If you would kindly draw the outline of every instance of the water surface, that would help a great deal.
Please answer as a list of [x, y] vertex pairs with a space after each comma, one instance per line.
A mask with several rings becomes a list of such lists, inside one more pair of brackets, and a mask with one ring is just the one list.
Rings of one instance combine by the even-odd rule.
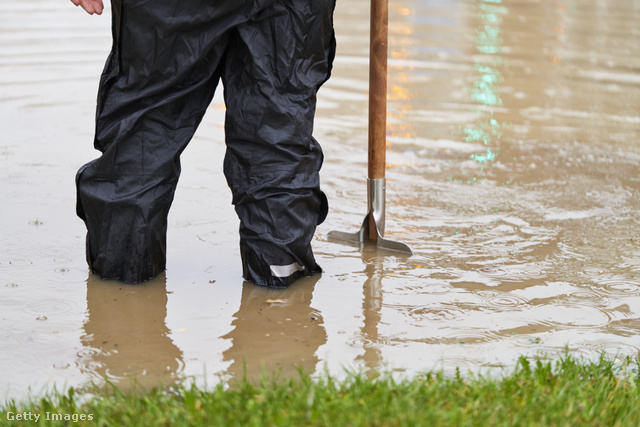
[[236, 220], [222, 173], [224, 104], [218, 94], [198, 132], [183, 156], [183, 172], [170, 217], [167, 273], [140, 287], [102, 281], [89, 274], [84, 258], [84, 226], [75, 216], [74, 171], [97, 155], [91, 146], [97, 80], [110, 46], [108, 15], [90, 17], [63, 1], [35, 0], [0, 4], [0, 110], [3, 133], [0, 152], [0, 396], [20, 398], [56, 386], [83, 386], [106, 377], [123, 386], [133, 377], [145, 386], [192, 379], [208, 384], [275, 369], [294, 376], [297, 368], [343, 376], [345, 370], [391, 369], [409, 375], [429, 369], [480, 370], [512, 366], [518, 356], [557, 355], [567, 347], [580, 356], [636, 355], [640, 347], [640, 42], [640, 3], [634, 1], [412, 0], [390, 3], [389, 80], [386, 237], [406, 242], [415, 253], [410, 257], [328, 242], [329, 230], [357, 231], [366, 211], [368, 12], [367, 0], [338, 1], [335, 20], [339, 47], [332, 78], [320, 91], [315, 133], [326, 153], [322, 181], [331, 205], [330, 217], [318, 230], [313, 246], [324, 273], [279, 292], [242, 283]]

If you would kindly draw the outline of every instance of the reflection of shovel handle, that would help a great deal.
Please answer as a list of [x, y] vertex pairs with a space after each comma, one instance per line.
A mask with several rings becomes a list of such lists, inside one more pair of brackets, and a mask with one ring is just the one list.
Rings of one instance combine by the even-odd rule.
[[330, 238], [362, 243], [367, 239], [375, 242], [378, 247], [404, 252], [411, 254], [411, 249], [404, 243], [384, 239], [385, 217], [385, 199], [386, 181], [385, 174], [386, 152], [387, 86], [388, 28], [388, 0], [371, 0], [370, 45], [369, 96], [368, 172], [368, 186], [367, 190], [368, 212], [358, 233], [348, 233], [333, 231], [328, 234]]

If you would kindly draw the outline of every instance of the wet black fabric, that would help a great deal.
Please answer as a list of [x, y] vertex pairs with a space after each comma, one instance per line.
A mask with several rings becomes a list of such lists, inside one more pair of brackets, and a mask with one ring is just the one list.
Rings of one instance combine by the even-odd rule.
[[328, 209], [325, 195], [320, 191], [319, 172], [323, 158], [321, 148], [312, 135], [317, 90], [329, 78], [335, 47], [332, 19], [335, 0], [230, 0], [224, 1], [112, 0], [113, 46], [100, 81], [96, 119], [95, 148], [102, 152], [101, 157], [81, 167], [76, 178], [78, 193], [77, 212], [87, 225], [87, 260], [93, 272], [105, 278], [137, 283], [152, 278], [165, 269], [167, 218], [180, 172], [180, 155], [194, 134], [221, 80], [227, 109], [225, 127], [227, 150], [223, 167], [240, 223], [240, 244], [244, 278], [262, 286], [286, 286], [301, 276], [309, 276], [320, 270], [315, 261], [310, 245], [316, 226], [324, 220]]

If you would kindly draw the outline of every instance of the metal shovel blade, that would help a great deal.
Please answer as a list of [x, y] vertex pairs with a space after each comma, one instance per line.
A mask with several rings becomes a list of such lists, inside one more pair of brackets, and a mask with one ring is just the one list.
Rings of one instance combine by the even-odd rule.
[[[412, 250], [404, 243], [383, 238], [385, 223], [385, 200], [386, 182], [385, 178], [368, 180], [368, 212], [364, 219], [361, 227], [359, 231], [354, 233], [350, 233], [339, 231], [332, 231], [328, 233], [328, 240], [349, 242], [357, 244], [363, 244], [369, 240], [379, 248], [413, 254]], [[375, 229], [375, 234], [370, 233], [370, 227], [373, 222]]]
[[368, 238], [369, 232], [369, 214], [367, 214], [359, 231], [354, 233], [350, 233], [341, 231], [330, 231], [327, 236], [329, 241], [338, 241], [351, 243], [359, 245], [365, 244], [368, 241], [377, 246], [378, 248], [406, 253], [412, 255], [413, 253], [409, 246], [404, 243], [384, 238], [381, 236], [379, 231], [376, 226], [377, 239], [375, 241]]

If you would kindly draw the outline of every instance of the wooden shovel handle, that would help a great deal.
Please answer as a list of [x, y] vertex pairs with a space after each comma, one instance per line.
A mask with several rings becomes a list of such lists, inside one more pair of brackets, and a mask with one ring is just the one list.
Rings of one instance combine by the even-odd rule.
[[369, 154], [368, 163], [368, 175], [369, 179], [385, 178], [386, 146], [387, 93], [387, 69], [388, 47], [388, 0], [371, 0], [370, 43], [369, 97], [369, 121], [368, 150]]

